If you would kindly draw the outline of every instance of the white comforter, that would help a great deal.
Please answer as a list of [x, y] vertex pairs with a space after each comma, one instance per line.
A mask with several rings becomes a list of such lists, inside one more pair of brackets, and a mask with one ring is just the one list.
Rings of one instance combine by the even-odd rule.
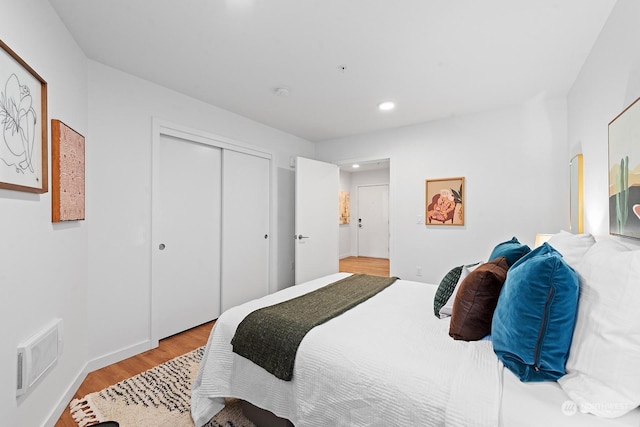
[[255, 309], [289, 299], [347, 276], [342, 272], [296, 286], [228, 310], [217, 321], [212, 331], [192, 392], [192, 414], [196, 427], [202, 426], [224, 406], [224, 397], [241, 398], [291, 421], [296, 427], [315, 426], [489, 426], [499, 426], [502, 368], [488, 341], [468, 342], [454, 341], [448, 334], [449, 321], [437, 319], [432, 312], [434, 285], [401, 280], [360, 305], [314, 329], [304, 338], [297, 354], [292, 382], [286, 382], [278, 379], [250, 361], [233, 353], [230, 343], [237, 326], [244, 317]]

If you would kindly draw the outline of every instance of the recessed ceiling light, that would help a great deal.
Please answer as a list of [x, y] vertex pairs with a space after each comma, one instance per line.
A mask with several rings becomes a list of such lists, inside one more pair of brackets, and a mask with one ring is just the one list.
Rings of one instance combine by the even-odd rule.
[[361, 166], [358, 164], [353, 164], [352, 167], [354, 168], [358, 168]]
[[390, 101], [385, 101], [387, 102], [383, 102], [378, 105], [379, 110], [383, 111], [387, 111], [391, 110], [395, 108], [395, 103]]

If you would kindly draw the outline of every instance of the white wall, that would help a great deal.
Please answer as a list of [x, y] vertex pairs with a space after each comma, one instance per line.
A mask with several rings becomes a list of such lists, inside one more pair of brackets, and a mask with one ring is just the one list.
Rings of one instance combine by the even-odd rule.
[[[88, 326], [87, 319], [87, 221], [51, 224], [51, 192], [39, 195], [0, 189], [0, 210], [2, 217], [0, 224], [0, 257], [3, 261], [0, 271], [0, 323], [2, 327], [2, 344], [0, 348], [0, 424], [4, 426], [31, 427], [43, 425], [50, 416], [56, 417], [78, 387], [77, 381], [86, 363]], [[87, 131], [87, 60], [46, 0], [3, 1], [0, 16], [0, 38], [38, 73], [48, 84], [48, 126], [50, 134], [50, 118], [59, 119], [87, 137], [87, 144], [93, 143]], [[62, 355], [57, 364], [28, 395], [16, 400], [16, 347], [55, 318], [62, 318], [64, 345]], [[3, 82], [0, 91], [5, 91]]]
[[[569, 149], [567, 145], [566, 104], [564, 99], [545, 100], [536, 96], [526, 105], [429, 123], [317, 143], [318, 159], [337, 163], [356, 158], [390, 158], [390, 252], [391, 274], [406, 279], [438, 283], [446, 272], [454, 266], [487, 258], [495, 244], [516, 236], [524, 243], [533, 245], [536, 232], [553, 232], [568, 228]], [[425, 179], [465, 176], [465, 226], [424, 226], [425, 192]], [[416, 266], [422, 267], [423, 276], [416, 276]]]
[[[89, 251], [89, 322], [92, 327], [89, 344], [89, 358], [94, 360], [90, 367], [96, 368], [147, 348], [150, 340], [151, 204], [151, 122], [154, 117], [263, 148], [272, 152], [279, 171], [275, 173], [275, 186], [279, 209], [274, 213], [279, 221], [293, 222], [291, 207], [293, 195], [291, 183], [278, 184], [278, 180], [290, 178], [289, 159], [291, 155], [313, 156], [314, 146], [309, 142], [193, 99], [89, 60], [89, 127], [93, 141], [87, 152], [88, 185]], [[275, 244], [283, 249], [273, 255], [273, 290], [293, 283], [288, 257], [292, 256], [293, 239]], [[271, 235], [279, 236], [277, 228]]]
[[606, 236], [609, 232], [608, 192], [608, 123], [640, 96], [640, 51], [637, 44], [640, 39], [640, 28], [637, 19], [640, 14], [640, 2], [633, 0], [618, 0], [609, 18], [582, 69], [568, 96], [568, 131], [571, 154], [584, 153], [584, 207], [585, 231], [598, 236]]

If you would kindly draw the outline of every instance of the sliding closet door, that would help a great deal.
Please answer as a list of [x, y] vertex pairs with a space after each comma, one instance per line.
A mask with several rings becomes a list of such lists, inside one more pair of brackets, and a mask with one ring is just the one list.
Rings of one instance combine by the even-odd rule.
[[216, 318], [220, 315], [221, 173], [222, 149], [213, 146], [160, 134], [158, 166], [158, 186], [153, 195], [157, 198], [153, 215], [154, 229], [152, 271], [153, 288], [152, 295], [153, 316], [155, 320], [155, 337], [160, 339]]
[[223, 155], [222, 274], [222, 311], [247, 301], [267, 295], [269, 290], [270, 204], [270, 159], [258, 156], [224, 149]]

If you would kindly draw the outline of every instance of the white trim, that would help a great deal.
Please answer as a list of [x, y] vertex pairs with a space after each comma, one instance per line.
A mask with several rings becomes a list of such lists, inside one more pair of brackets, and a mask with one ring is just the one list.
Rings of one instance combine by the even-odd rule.
[[72, 400], [89, 373], [131, 357], [158, 346], [157, 340], [154, 345], [150, 340], [146, 340], [133, 345], [87, 362], [78, 373], [73, 381], [67, 388], [64, 393], [58, 400], [56, 405], [47, 418], [42, 427], [54, 427], [57, 422], [65, 411], [68, 410], [70, 401]]
[[62, 396], [58, 399], [57, 403], [43, 424], [44, 427], [54, 427], [57, 422], [65, 411], [68, 410], [69, 403], [73, 398], [88, 374], [89, 371], [86, 363], [76, 376], [74, 380], [67, 388]]
[[157, 148], [160, 134], [184, 139], [221, 148], [253, 155], [269, 159], [273, 158], [272, 152], [256, 146], [237, 140], [200, 130], [177, 124], [159, 118], [153, 117], [152, 122], [153, 133], [152, 140], [153, 146]]
[[116, 363], [154, 348], [158, 346], [158, 341], [145, 340], [122, 349], [115, 351], [99, 357], [88, 362], [86, 366], [87, 372], [92, 372], [115, 363]]

